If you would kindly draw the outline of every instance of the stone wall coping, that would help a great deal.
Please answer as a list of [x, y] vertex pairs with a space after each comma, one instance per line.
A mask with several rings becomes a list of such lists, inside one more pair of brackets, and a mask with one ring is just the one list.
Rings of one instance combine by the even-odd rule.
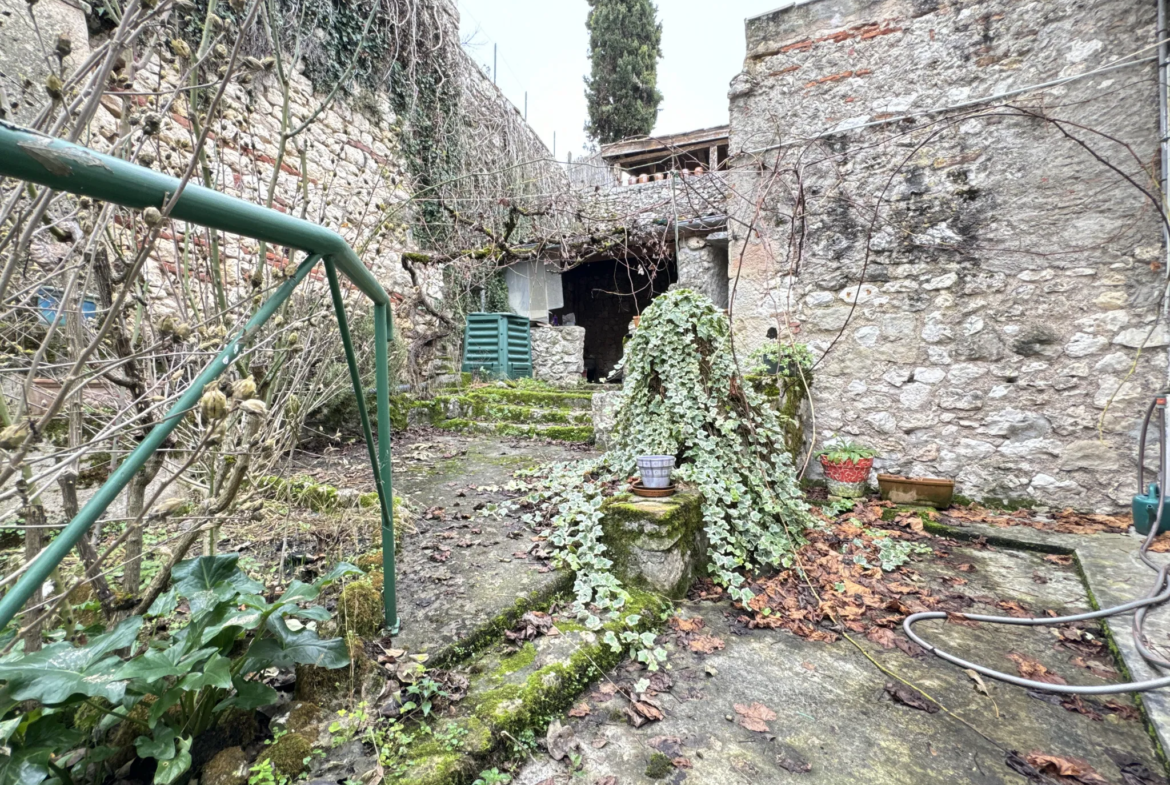
[[788, 0], [785, 3], [771, 10], [748, 17], [745, 21], [749, 24], [757, 20], [783, 12], [799, 6], [820, 2], [820, 0]]

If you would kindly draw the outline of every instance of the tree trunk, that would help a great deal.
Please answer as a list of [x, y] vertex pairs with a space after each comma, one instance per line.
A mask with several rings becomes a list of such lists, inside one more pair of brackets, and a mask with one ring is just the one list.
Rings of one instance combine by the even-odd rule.
[[[41, 552], [45, 542], [44, 534], [46, 522], [43, 508], [37, 500], [26, 504], [22, 511], [25, 525], [25, 562], [30, 562]], [[24, 651], [28, 653], [39, 651], [41, 647], [43, 622], [37, 621], [24, 630], [23, 635], [25, 646]], [[39, 605], [44, 600], [43, 587], [39, 585], [27, 601], [26, 608], [30, 609]], [[30, 619], [36, 620], [42, 611], [37, 610], [30, 613]]]
[[132, 596], [138, 593], [141, 581], [141, 563], [143, 552], [145, 520], [133, 523], [143, 511], [147, 487], [155, 478], [162, 465], [163, 459], [161, 454], [156, 452], [147, 461], [141, 470], [134, 476], [129, 485], [126, 511], [127, 525], [133, 527], [125, 544], [124, 555], [125, 560], [122, 583], [122, 588], [125, 593]]

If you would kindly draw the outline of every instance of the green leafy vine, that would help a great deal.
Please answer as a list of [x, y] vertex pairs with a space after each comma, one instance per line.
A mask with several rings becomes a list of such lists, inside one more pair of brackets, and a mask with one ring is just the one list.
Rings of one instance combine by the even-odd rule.
[[[615, 574], [603, 542], [602, 505], [606, 496], [635, 471], [639, 455], [674, 455], [677, 462], [674, 478], [701, 491], [712, 576], [736, 600], [745, 604], [753, 598], [744, 575], [764, 568], [791, 567], [804, 530], [813, 524], [785, 443], [785, 418], [737, 374], [728, 320], [706, 297], [685, 289], [660, 295], [643, 315], [622, 359], [625, 379], [610, 451], [597, 460], [553, 465], [528, 473], [528, 522], [547, 525], [556, 560], [576, 573], [575, 607], [584, 624], [594, 629], [621, 616], [630, 597]], [[666, 658], [651, 634], [629, 632], [606, 637], [611, 646], [629, 646], [632, 655], [652, 669]], [[626, 625], [632, 628], [640, 620], [636, 617]]]

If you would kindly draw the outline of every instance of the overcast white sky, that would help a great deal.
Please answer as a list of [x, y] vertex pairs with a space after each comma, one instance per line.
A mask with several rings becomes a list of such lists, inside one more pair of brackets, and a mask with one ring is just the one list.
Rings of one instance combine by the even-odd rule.
[[[586, 140], [583, 128], [587, 115], [583, 78], [589, 71], [587, 30], [585, 24], [589, 6], [585, 0], [458, 0], [463, 40], [473, 39], [468, 51], [490, 74], [495, 43], [499, 46], [498, 86], [522, 111], [527, 91], [529, 121], [551, 149], [555, 131], [557, 157], [563, 161], [570, 150], [576, 159], [582, 154]], [[730, 81], [741, 69], [745, 52], [744, 19], [779, 7], [781, 0], [686, 0], [656, 0], [663, 31], [663, 58], [659, 63], [659, 87], [664, 96], [655, 133], [676, 133], [725, 124], [728, 118], [727, 94]]]

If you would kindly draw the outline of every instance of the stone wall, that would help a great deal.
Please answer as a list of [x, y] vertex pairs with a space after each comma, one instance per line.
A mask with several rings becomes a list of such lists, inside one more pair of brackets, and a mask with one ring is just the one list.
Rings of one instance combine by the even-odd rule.
[[[810, 345], [822, 358], [812, 396], [815, 434], [858, 439], [880, 449], [879, 470], [957, 479], [959, 494], [1106, 510], [1122, 509], [1132, 492], [1137, 432], [1149, 393], [1165, 384], [1169, 335], [1158, 319], [1165, 274], [1157, 207], [1142, 189], [1152, 190], [1146, 169], [1159, 160], [1155, 65], [1132, 62], [1131, 52], [1148, 51], [1155, 39], [1155, 4], [1128, 0], [1073, 0], [1057, 3], [998, 0], [812, 0], [748, 21], [745, 71], [732, 82], [731, 277], [735, 280], [734, 327], [745, 350], [763, 342], [769, 330]], [[1090, 73], [1128, 57], [1129, 65], [1100, 74]], [[1027, 88], [1066, 79], [1041, 91]]]
[[[396, 116], [389, 93], [351, 84], [330, 101], [298, 67], [289, 74], [289, 127], [306, 127], [280, 150], [284, 96], [272, 63], [244, 57], [227, 89], [204, 149], [214, 189], [262, 205], [271, 197], [272, 208], [321, 224], [342, 233], [394, 298], [396, 330], [422, 368], [437, 336], [445, 332], [421, 302], [444, 304], [443, 271], [437, 266], [416, 265], [413, 276], [402, 267], [403, 252], [435, 249], [433, 237], [417, 236], [417, 178], [404, 147], [403, 118]], [[470, 213], [497, 208], [504, 197], [531, 209], [526, 195], [568, 191], [568, 178], [518, 112], [463, 52], [458, 35], [458, 14], [451, 0], [424, 0], [417, 12], [431, 14], [444, 31], [453, 71], [443, 76], [460, 80], [454, 125], [465, 174], [449, 195]], [[118, 76], [130, 75], [104, 96], [82, 142], [103, 152], [117, 151], [139, 163], [174, 176], [182, 176], [198, 137], [187, 92], [189, 63], [177, 37], [193, 23], [183, 16], [194, 12], [175, 6], [160, 16], [161, 42], [149, 47], [143, 42], [130, 51], [132, 67], [118, 67]], [[50, 102], [45, 87], [59, 35], [66, 37], [71, 51], [63, 63], [66, 78], [112, 35], [78, 4], [61, 0], [0, 0], [0, 117], [28, 124]], [[209, 245], [206, 231], [176, 222], [168, 227], [147, 266], [148, 294], [160, 312], [181, 308], [180, 268], [198, 268], [205, 278]], [[251, 298], [250, 278], [257, 266], [280, 269], [289, 261], [271, 245], [261, 260], [259, 244], [244, 238], [220, 237], [221, 274], [235, 299]], [[57, 258], [70, 248], [45, 234], [30, 249], [34, 258]], [[213, 66], [226, 64], [225, 48], [210, 58]], [[266, 45], [259, 33], [248, 45], [258, 52]], [[144, 127], [157, 121], [157, 134], [144, 134]], [[467, 247], [459, 236], [447, 238], [458, 248]], [[128, 248], [135, 240], [128, 233], [122, 238]], [[200, 94], [206, 103], [215, 89]], [[534, 227], [520, 227], [517, 238]]]
[[729, 292], [728, 265], [729, 264], [727, 247], [712, 243], [702, 236], [691, 236], [680, 242], [676, 257], [677, 261], [678, 281], [672, 288], [688, 288], [706, 295], [720, 309], [727, 309]]
[[566, 326], [557, 327], [534, 324], [531, 333], [531, 338], [534, 379], [560, 385], [569, 385], [579, 383], [582, 379], [584, 368], [585, 331], [584, 327]]
[[676, 218], [682, 221], [724, 214], [727, 197], [727, 173], [720, 171], [640, 184], [614, 185], [607, 188], [591, 187], [582, 189], [578, 192], [581, 202], [580, 211], [586, 227], [596, 230], [614, 225], [629, 227], [658, 223], [673, 222]]

